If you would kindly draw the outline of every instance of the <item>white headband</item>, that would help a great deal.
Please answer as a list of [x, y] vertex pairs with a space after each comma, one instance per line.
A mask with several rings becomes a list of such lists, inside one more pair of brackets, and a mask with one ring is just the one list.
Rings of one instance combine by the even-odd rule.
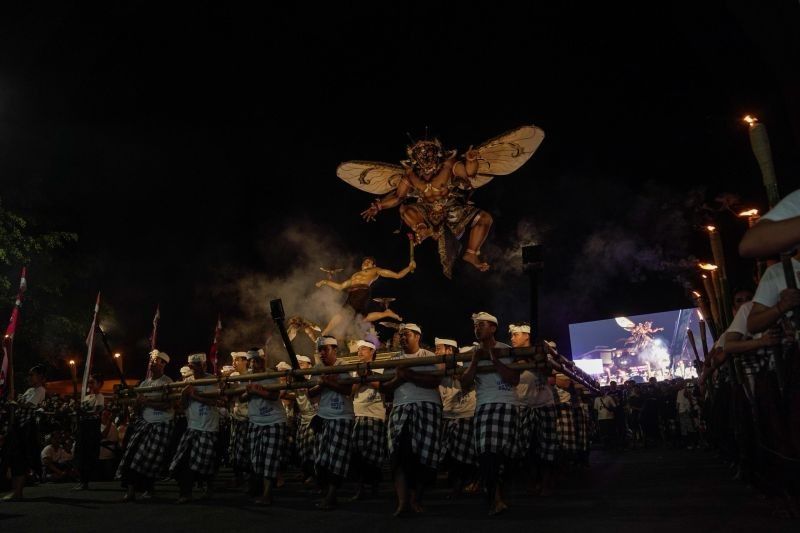
[[473, 322], [484, 321], [491, 322], [498, 326], [498, 321], [496, 317], [488, 313], [482, 311], [471, 316]]
[[406, 329], [412, 331], [413, 331], [421, 335], [421, 328], [417, 325], [413, 323], [409, 323], [407, 324], [400, 324], [399, 329], [400, 330]]
[[248, 361], [257, 358], [263, 358], [263, 355], [261, 354], [261, 350], [255, 351], [257, 350], [249, 350], [246, 354]]
[[284, 361], [281, 361], [277, 363], [276, 368], [278, 371], [285, 371], [292, 370], [292, 366]]
[[149, 353], [152, 360], [157, 358], [161, 359], [166, 362], [164, 363], [169, 363], [170, 359], [167, 353], [161, 352], [157, 350], [154, 350]]
[[196, 353], [194, 354], [190, 354], [188, 357], [188, 362], [191, 363], [204, 363], [206, 359], [206, 354], [204, 353]]
[[373, 350], [374, 350], [376, 349], [375, 345], [371, 342], [364, 340], [359, 340], [356, 345], [356, 350], [357, 350], [362, 347], [367, 347]]
[[458, 348], [457, 342], [455, 340], [435, 337], [434, 344], [435, 345], [441, 345], [450, 346], [456, 348]]
[[247, 356], [247, 352], [231, 352], [231, 357], [232, 359], [241, 358], [246, 358]]
[[298, 362], [305, 362], [310, 364], [312, 361], [310, 357], [302, 355], [296, 355]]
[[517, 326], [517, 325], [512, 324], [510, 325], [509, 326], [509, 333], [513, 334], [514, 333], [525, 333], [530, 334], [531, 332], [531, 327], [528, 325], [521, 325]]
[[181, 366], [180, 372], [182, 376], [187, 376], [193, 374], [193, 371], [187, 366], [183, 366], [182, 368]]
[[324, 336], [326, 337], [322, 337], [318, 338], [317, 345], [318, 347], [327, 346], [334, 346], [338, 347], [338, 343], [336, 339], [337, 338], [332, 337]]

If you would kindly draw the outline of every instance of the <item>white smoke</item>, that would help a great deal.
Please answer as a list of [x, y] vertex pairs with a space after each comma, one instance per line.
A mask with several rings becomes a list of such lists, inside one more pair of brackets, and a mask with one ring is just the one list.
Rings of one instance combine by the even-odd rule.
[[[306, 224], [295, 224], [277, 237], [264, 244], [264, 255], [278, 253], [293, 258], [289, 270], [283, 274], [270, 276], [262, 273], [248, 273], [240, 276], [228, 286], [222, 287], [220, 291], [236, 298], [243, 316], [224, 321], [221, 344], [233, 350], [244, 350], [252, 346], [263, 346], [268, 339], [267, 349], [273, 358], [284, 359], [281, 337], [270, 318], [269, 305], [270, 300], [281, 298], [287, 319], [298, 315], [322, 328], [340, 311], [347, 294], [328, 287], [316, 288], [315, 283], [323, 279], [328, 279], [328, 274], [319, 269], [335, 267], [344, 269], [333, 279], [338, 282], [346, 280], [360, 265], [361, 257], [343, 251], [337, 239], [321, 228]], [[340, 339], [365, 338], [370, 325], [348, 319], [343, 321], [334, 333]]]

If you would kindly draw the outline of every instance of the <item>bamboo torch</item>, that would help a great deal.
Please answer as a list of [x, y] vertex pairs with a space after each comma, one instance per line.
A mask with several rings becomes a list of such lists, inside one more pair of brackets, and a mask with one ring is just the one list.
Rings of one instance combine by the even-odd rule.
[[76, 401], [78, 398], [78, 385], [76, 363], [74, 360], [70, 360], [69, 363], [70, 372], [73, 386], [73, 397]]
[[118, 369], [119, 369], [120, 374], [124, 374], [123, 366], [123, 362], [122, 355], [119, 353], [115, 353], [114, 356], [114, 360]]
[[770, 208], [774, 207], [780, 200], [769, 139], [766, 128], [763, 124], [759, 123], [757, 118], [749, 115], [743, 119], [749, 126], [749, 135], [752, 150], [757, 160], [761, 170], [763, 183], [766, 189], [767, 197]]
[[[758, 209], [748, 209], [750, 210], [743, 211], [738, 214], [738, 217], [747, 219], [748, 228], [752, 228], [760, 218]], [[756, 284], [758, 284], [767, 266], [765, 261], [759, 257], [756, 261], [756, 269], [755, 278]]]
[[[713, 315], [710, 311], [706, 301], [698, 291], [692, 291], [692, 294], [695, 305], [701, 312], [702, 316], [706, 317], [713, 316]], [[711, 333], [712, 338], [716, 340], [718, 331], [712, 317], [712, 321], [707, 324]], [[707, 279], [706, 275], [702, 276]]]
[[702, 275], [705, 292], [709, 300], [711, 307], [711, 316], [717, 327], [720, 332], [723, 325], [721, 309], [721, 305], [717, 270], [717, 266], [709, 263], [700, 263], [699, 266], [706, 273]]

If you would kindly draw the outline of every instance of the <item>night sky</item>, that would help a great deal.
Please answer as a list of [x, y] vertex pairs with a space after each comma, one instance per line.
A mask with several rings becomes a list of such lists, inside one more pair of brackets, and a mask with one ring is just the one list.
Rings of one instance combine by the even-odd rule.
[[[711, 259], [706, 237], [698, 228], [713, 215], [723, 232], [734, 285], [746, 280], [751, 265], [735, 262], [735, 247], [746, 224], [727, 213], [699, 209], [722, 193], [740, 194], [744, 205], [765, 208], [765, 197], [742, 117], [754, 113], [768, 126], [782, 193], [798, 188], [800, 125], [798, 3], [788, 1], [771, 8], [735, 1], [645, 8], [581, 3], [487, 4], [483, 6], [336, 2], [325, 6], [272, 4], [259, 12], [218, 5], [129, 2], [125, 6], [64, 1], [44, 8], [25, 3], [3, 7], [0, 17], [0, 191], [5, 207], [29, 216], [46, 228], [78, 232], [80, 240], [66, 252], [93, 272], [70, 287], [70, 298], [85, 299], [87, 327], [96, 290], [101, 290], [118, 318], [111, 335], [119, 349], [143, 354], [156, 302], [161, 304], [161, 348], [176, 355], [208, 349], [218, 311], [225, 320], [264, 320], [243, 307], [231, 287], [243, 276], [286, 277], [300, 262], [313, 263], [282, 236], [291, 229], [303, 231], [308, 243], [348, 259], [348, 273], [362, 253], [376, 256], [380, 265], [399, 271], [409, 256], [396, 210], [380, 213], [378, 223], [364, 224], [358, 216], [373, 197], [346, 185], [334, 175], [337, 164], [352, 159], [396, 162], [404, 158], [408, 137], [436, 136], [459, 151], [520, 125], [532, 123], [546, 130], [546, 140], [525, 167], [478, 190], [473, 200], [496, 217], [485, 253], [498, 269], [486, 276], [459, 265], [453, 282], [442, 277], [432, 241], [417, 249], [418, 271], [406, 280], [376, 282], [375, 295], [398, 296], [397, 311], [422, 325], [428, 343], [438, 334], [470, 341], [472, 311], [494, 311], [503, 322], [527, 319], [528, 286], [518, 258], [507, 255], [535, 237], [546, 247], [541, 332], [569, 353], [568, 323], [687, 307], [685, 283], [696, 281], [692, 258]], [[29, 285], [34, 291], [37, 265], [29, 265]], [[247, 348], [230, 343], [222, 351]]]

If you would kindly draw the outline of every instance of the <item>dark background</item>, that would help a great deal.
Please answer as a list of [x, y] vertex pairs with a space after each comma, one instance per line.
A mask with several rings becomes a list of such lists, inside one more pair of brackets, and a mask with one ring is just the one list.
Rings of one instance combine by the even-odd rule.
[[[452, 282], [442, 277], [432, 242], [417, 249], [418, 271], [406, 281], [376, 283], [375, 293], [399, 296], [397, 311], [424, 326], [426, 340], [449, 334], [469, 342], [472, 312], [484, 309], [498, 314], [503, 322], [527, 319], [528, 284], [520, 270], [519, 245], [532, 242], [532, 231], [546, 248], [540, 331], [569, 353], [567, 323], [687, 307], [686, 286], [697, 281], [693, 259], [712, 259], [701, 225], [712, 219], [722, 229], [733, 285], [748, 280], [752, 264], [735, 261], [735, 247], [746, 225], [714, 201], [722, 193], [740, 194], [743, 206], [765, 209], [765, 196], [742, 116], [755, 113], [768, 127], [783, 194], [798, 187], [800, 124], [798, 3], [729, 1], [664, 4], [656, 6], [541, 2], [516, 4], [334, 3], [320, 6], [273, 3], [259, 11], [212, 4], [129, 2], [124, 5], [77, 2], [5, 5], [0, 11], [0, 176], [4, 205], [33, 219], [41, 227], [77, 232], [80, 241], [63, 252], [65, 262], [85, 274], [70, 280], [62, 298], [85, 306], [87, 328], [97, 289], [117, 316], [110, 337], [126, 353], [144, 353], [156, 302], [161, 304], [160, 347], [176, 356], [208, 348], [217, 316], [262, 319], [245, 311], [224, 287], [247, 275], [282, 276], [296, 267], [296, 253], [279, 236], [290, 226], [308, 228], [308, 242], [342, 251], [342, 256], [373, 255], [387, 268], [400, 269], [408, 258], [396, 211], [382, 213], [377, 224], [363, 224], [358, 215], [372, 199], [335, 177], [336, 164], [351, 159], [395, 162], [404, 158], [408, 137], [436, 136], [459, 151], [519, 125], [534, 123], [547, 132], [541, 148], [523, 168], [480, 189], [473, 200], [496, 217], [486, 254], [497, 269], [489, 276], [459, 267]], [[29, 264], [29, 291], [35, 292], [38, 272]]]

